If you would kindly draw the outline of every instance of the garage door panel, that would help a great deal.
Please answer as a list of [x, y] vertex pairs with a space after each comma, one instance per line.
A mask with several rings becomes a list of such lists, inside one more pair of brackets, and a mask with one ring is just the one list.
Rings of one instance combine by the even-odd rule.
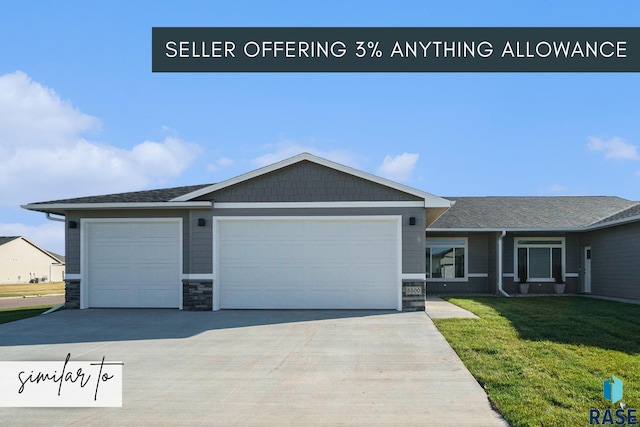
[[96, 287], [91, 290], [91, 299], [100, 304], [92, 306], [96, 307], [133, 307], [132, 303], [135, 301], [135, 291], [128, 287], [122, 286], [117, 287]]
[[351, 291], [346, 291], [342, 288], [308, 290], [293, 290], [287, 287], [277, 289], [263, 289], [249, 288], [242, 290], [233, 290], [225, 294], [225, 304], [240, 309], [248, 309], [257, 308], [254, 300], [257, 293], [259, 293], [261, 300], [258, 308], [265, 309], [351, 309], [355, 308], [366, 309], [395, 308], [393, 304], [389, 305], [389, 300], [395, 300], [395, 293], [387, 291], [378, 291], [372, 290], [355, 292]]
[[175, 229], [166, 226], [166, 223], [149, 223], [142, 227], [137, 227], [136, 232], [137, 236], [142, 239], [163, 239], [174, 240], [176, 236], [175, 233]]
[[139, 261], [154, 263], [175, 262], [176, 254], [175, 241], [166, 242], [166, 240], [158, 243], [147, 243], [145, 242], [137, 245], [136, 249], [139, 253], [135, 259]]
[[146, 306], [160, 308], [175, 308], [175, 305], [171, 302], [175, 300], [176, 292], [175, 287], [167, 287], [163, 288], [153, 287], [143, 287], [138, 290], [138, 298], [139, 298], [146, 302]]
[[[350, 263], [353, 247], [336, 247], [335, 238], [333, 242], [293, 242], [284, 240], [277, 243], [264, 244], [258, 247], [254, 244], [244, 244], [240, 245], [233, 242], [225, 243], [224, 249], [220, 255], [220, 261], [226, 264], [240, 263], [245, 264], [249, 263], [253, 260], [261, 264], [267, 261], [286, 261], [293, 265], [297, 261], [309, 262], [315, 260], [323, 264], [328, 261], [340, 264]], [[395, 246], [389, 248], [389, 242], [384, 245], [370, 245], [361, 240], [357, 245], [357, 250], [362, 252], [359, 258], [364, 262], [375, 265], [380, 262], [394, 265], [396, 256]]]
[[171, 283], [176, 283], [179, 278], [176, 273], [176, 269], [164, 264], [153, 264], [151, 265], [147, 265], [141, 266], [135, 269], [135, 282], [143, 284], [156, 284], [159, 289], [163, 287], [168, 281]]
[[92, 269], [91, 276], [91, 281], [96, 287], [110, 285], [121, 285], [129, 282], [132, 280], [124, 280], [121, 278], [130, 277], [136, 273], [130, 266], [122, 266], [118, 267], [112, 266], [108, 267], [97, 267]]
[[135, 220], [131, 222], [123, 221], [88, 222], [87, 258], [89, 307], [179, 307], [179, 301], [181, 281], [181, 229], [180, 222], [175, 220], [152, 222]]
[[101, 223], [99, 227], [91, 227], [91, 235], [92, 239], [98, 239], [103, 238], [107, 239], [122, 238], [127, 238], [132, 235], [136, 234], [136, 230], [133, 224], [119, 223]]
[[101, 264], [110, 262], [119, 263], [129, 263], [136, 253], [135, 248], [127, 242], [118, 242], [108, 241], [105, 239], [92, 239], [92, 250], [90, 254], [90, 259], [93, 263], [97, 263]]
[[396, 219], [371, 219], [359, 217], [358, 219], [347, 218], [331, 219], [265, 219], [247, 220], [219, 219], [217, 230], [218, 276], [221, 308], [397, 308], [400, 264], [398, 245], [400, 238]]

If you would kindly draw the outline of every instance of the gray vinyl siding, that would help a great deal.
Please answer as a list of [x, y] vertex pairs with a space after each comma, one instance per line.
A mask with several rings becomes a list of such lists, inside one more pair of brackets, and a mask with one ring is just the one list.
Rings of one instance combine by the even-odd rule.
[[[402, 273], [425, 274], [424, 233], [426, 225], [426, 212], [424, 208], [327, 208], [265, 209], [259, 208], [257, 209], [213, 209], [212, 216], [240, 216], [244, 217], [257, 216], [357, 216], [380, 215], [402, 215]], [[409, 217], [416, 217], [416, 225], [409, 226]], [[209, 265], [212, 260], [209, 256]]]
[[514, 235], [507, 234], [503, 239], [503, 275], [508, 274], [512, 275], [515, 273], [514, 268]]
[[640, 299], [640, 223], [633, 223], [604, 229], [588, 233], [583, 238], [584, 246], [591, 246], [592, 294], [605, 296]]
[[431, 281], [427, 282], [427, 294], [483, 294], [489, 292], [487, 278], [469, 278], [469, 280], [465, 282], [453, 282], [441, 281], [433, 282]]
[[422, 198], [386, 186], [313, 163], [305, 161], [257, 177], [197, 198], [196, 200], [211, 200], [215, 202], [319, 202], [342, 201], [420, 201]]
[[580, 257], [581, 257], [580, 240], [579, 235], [575, 234], [567, 234], [565, 237], [565, 251], [566, 273], [579, 273], [579, 268], [581, 264]]
[[479, 273], [488, 274], [488, 260], [489, 256], [488, 237], [486, 234], [472, 234], [468, 236], [468, 274]]
[[[66, 214], [65, 231], [65, 266], [66, 270], [65, 274], [80, 274], [80, 216], [73, 214]], [[69, 222], [74, 220], [77, 224], [77, 228], [73, 229], [69, 229]]]
[[[187, 270], [186, 268], [184, 273], [195, 274], [212, 274], [212, 251], [213, 247], [212, 240], [212, 210], [203, 210], [191, 211], [189, 214], [190, 222], [189, 220], [190, 243], [188, 247], [185, 246], [185, 251], [189, 252], [188, 258], [190, 263]], [[198, 226], [198, 219], [205, 219], [205, 226]]]

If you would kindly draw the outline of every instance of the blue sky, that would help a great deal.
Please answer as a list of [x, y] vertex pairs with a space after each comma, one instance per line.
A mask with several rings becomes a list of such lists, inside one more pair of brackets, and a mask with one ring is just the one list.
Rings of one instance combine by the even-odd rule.
[[475, 1], [313, 2], [237, 1], [131, 2], [41, 1], [3, 2], [0, 17], [0, 174], [0, 235], [23, 235], [50, 250], [64, 253], [63, 226], [19, 208], [20, 204], [71, 197], [221, 181], [278, 160], [306, 151], [442, 196], [491, 195], [614, 195], [640, 201], [640, 76], [636, 73], [544, 73], [457, 73], [279, 74], [257, 73], [155, 74], [151, 72], [151, 27], [158, 26], [415, 26], [419, 27], [478, 26], [640, 26], [640, 4], [636, 1], [586, 1], [560, 2], [536, 1]]

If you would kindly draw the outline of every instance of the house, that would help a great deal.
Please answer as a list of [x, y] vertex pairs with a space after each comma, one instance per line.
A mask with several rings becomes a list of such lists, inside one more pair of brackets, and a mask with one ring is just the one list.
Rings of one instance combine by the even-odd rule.
[[520, 273], [532, 286], [532, 292], [548, 292], [556, 280], [566, 281], [566, 292], [589, 292], [603, 295], [640, 297], [634, 281], [640, 267], [634, 261], [640, 249], [640, 209], [637, 203], [614, 197], [583, 197], [443, 198], [305, 153], [219, 183], [33, 203], [23, 208], [65, 216], [67, 268], [66, 303], [69, 308], [110, 307], [164, 307], [190, 310], [328, 308], [423, 310], [427, 288], [433, 293], [515, 293]]
[[[637, 261], [640, 257], [640, 203], [615, 197], [563, 196], [559, 197], [447, 197], [455, 204], [427, 228], [426, 252], [427, 264], [426, 273], [429, 292], [437, 293], [519, 293], [518, 285], [522, 276], [533, 293], [553, 293], [555, 281], [566, 283], [565, 293], [589, 293], [606, 296], [630, 298], [640, 298], [640, 266]], [[452, 261], [448, 253], [455, 250], [454, 267], [449, 266]]]
[[216, 184], [62, 200], [26, 205], [26, 209], [65, 216], [66, 225], [66, 302], [68, 307], [167, 307], [184, 309], [323, 308], [394, 309], [420, 309], [424, 307], [425, 291], [424, 243], [426, 226], [452, 205], [448, 200], [348, 167], [306, 153]]
[[0, 284], [16, 284], [34, 282], [61, 282], [64, 280], [65, 268], [64, 257], [45, 250], [39, 247], [25, 238], [18, 236], [0, 237]]

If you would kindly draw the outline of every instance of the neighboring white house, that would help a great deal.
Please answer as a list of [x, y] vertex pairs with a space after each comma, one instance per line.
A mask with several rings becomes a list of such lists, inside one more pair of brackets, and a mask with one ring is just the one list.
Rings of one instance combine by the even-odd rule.
[[7, 284], [28, 283], [31, 281], [59, 282], [64, 280], [65, 268], [65, 264], [64, 257], [47, 251], [34, 244], [23, 237], [15, 236], [11, 237], [0, 237], [0, 284]]

